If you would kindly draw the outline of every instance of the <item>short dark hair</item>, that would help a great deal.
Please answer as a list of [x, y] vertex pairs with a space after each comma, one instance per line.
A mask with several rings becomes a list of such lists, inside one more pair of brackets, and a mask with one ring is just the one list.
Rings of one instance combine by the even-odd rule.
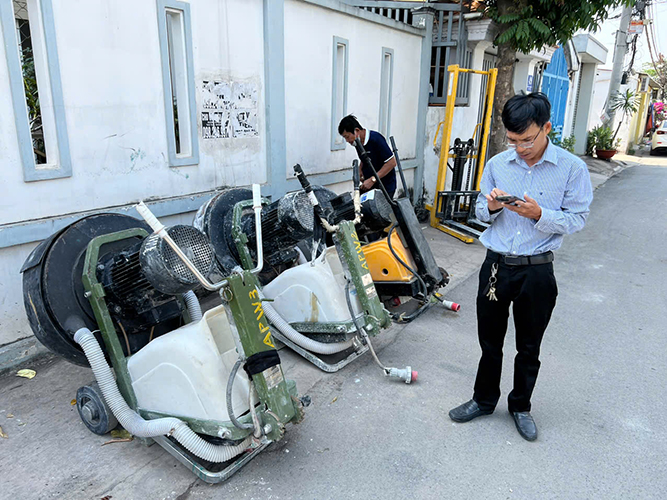
[[356, 129], [364, 130], [363, 128], [357, 119], [354, 115], [351, 114], [344, 117], [340, 122], [338, 128], [338, 132], [341, 136], [345, 132], [354, 133]]
[[510, 132], [521, 134], [530, 127], [533, 123], [542, 128], [550, 119], [551, 105], [549, 99], [544, 93], [538, 92], [516, 95], [508, 100], [503, 109], [502, 114], [502, 120], [505, 128]]

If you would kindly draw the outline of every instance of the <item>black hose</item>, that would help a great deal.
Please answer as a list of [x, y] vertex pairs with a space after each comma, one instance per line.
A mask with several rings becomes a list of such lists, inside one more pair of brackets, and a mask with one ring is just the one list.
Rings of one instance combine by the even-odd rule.
[[363, 165], [367, 166], [369, 168], [376, 178], [380, 188], [390, 205], [395, 206], [397, 205], [396, 201], [391, 197], [390, 197], [386, 188], [381, 180], [379, 175], [377, 171], [373, 165], [368, 152], [364, 148], [359, 137], [354, 142], [354, 146], [357, 151], [358, 155], [361, 160]]
[[428, 290], [426, 285], [421, 276], [417, 273], [408, 265], [400, 258], [393, 248], [391, 244], [391, 235], [394, 230], [399, 224], [395, 223], [391, 226], [387, 239], [388, 246], [392, 254], [400, 264], [413, 274], [418, 280], [423, 290], [424, 298], [425, 300], [428, 295]]
[[346, 279], [345, 293], [348, 309], [351, 316], [353, 322], [357, 331], [362, 338], [367, 344], [375, 361], [380, 367], [384, 371], [385, 375], [390, 375], [390, 369], [384, 366], [380, 361], [371, 343], [367, 333], [361, 328], [357, 322], [352, 305], [349, 292], [350, 288], [350, 281]]
[[349, 294], [350, 286], [350, 281], [346, 279], [345, 292], [346, 300], [349, 311], [354, 325], [357, 331], [358, 332], [363, 335], [361, 328], [358, 322], [353, 309]]

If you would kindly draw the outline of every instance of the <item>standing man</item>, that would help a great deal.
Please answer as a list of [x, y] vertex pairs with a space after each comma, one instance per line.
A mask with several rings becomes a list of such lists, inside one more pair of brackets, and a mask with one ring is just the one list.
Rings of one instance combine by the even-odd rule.
[[[348, 115], [343, 118], [338, 127], [338, 132], [349, 144], [353, 144], [356, 138], [360, 138], [363, 145], [370, 158], [374, 168], [385, 187], [391, 199], [396, 189], [396, 174], [394, 169], [396, 165], [396, 160], [392, 151], [389, 147], [385, 138], [379, 132], [366, 130], [361, 126], [356, 117], [352, 115]], [[360, 190], [362, 193], [380, 187], [376, 185], [378, 180], [370, 169], [360, 163], [360, 178], [362, 182]]]
[[[507, 150], [491, 159], [484, 170], [476, 206], [476, 216], [491, 225], [479, 238], [488, 251], [480, 272], [477, 300], [478, 337], [482, 352], [475, 381], [473, 399], [449, 411], [450, 418], [456, 422], [467, 422], [479, 416], [492, 414], [499, 399], [504, 337], [507, 329], [510, 304], [513, 305], [517, 352], [514, 364], [514, 386], [508, 397], [508, 407], [520, 435], [530, 442], [537, 438], [537, 429], [531, 414], [531, 398], [540, 366], [540, 345], [555, 305], [558, 291], [553, 269], [553, 252], [561, 246], [564, 235], [583, 229], [592, 199], [592, 188], [586, 165], [582, 160], [550, 142], [547, 135], [551, 131], [550, 114], [551, 106], [547, 96], [539, 92], [513, 96], [506, 104], [502, 113], [503, 124], [507, 130]], [[497, 197], [513, 195], [521, 199], [514, 202], [500, 202]]]

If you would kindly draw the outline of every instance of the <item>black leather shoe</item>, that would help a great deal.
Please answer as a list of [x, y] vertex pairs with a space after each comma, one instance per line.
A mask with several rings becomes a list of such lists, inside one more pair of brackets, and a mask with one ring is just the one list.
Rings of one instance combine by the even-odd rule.
[[449, 412], [449, 416], [453, 421], [461, 423], [467, 422], [477, 417], [493, 413], [493, 410], [484, 410], [480, 409], [476, 401], [471, 400], [453, 409]]
[[529, 412], [510, 412], [513, 416], [516, 427], [519, 433], [522, 437], [528, 441], [536, 441], [538, 433], [535, 422], [533, 418]]

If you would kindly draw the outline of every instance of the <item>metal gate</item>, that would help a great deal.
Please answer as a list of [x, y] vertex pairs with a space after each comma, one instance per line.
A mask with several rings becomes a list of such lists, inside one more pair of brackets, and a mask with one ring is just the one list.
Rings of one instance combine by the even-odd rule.
[[[467, 31], [463, 14], [464, 10], [463, 1], [456, 3], [428, 3], [429, 9], [434, 10], [431, 62], [430, 83], [432, 88], [429, 99], [429, 105], [446, 105], [449, 84], [447, 69], [449, 65], [457, 64], [462, 68], [470, 68], [472, 63], [472, 51], [467, 50]], [[424, 6], [424, 2], [410, 1], [350, 0], [342, 0], [345, 4], [357, 7], [407, 24], [411, 24], [414, 10]], [[462, 81], [459, 82], [456, 99], [456, 106], [465, 106], [469, 104], [469, 74], [461, 73]], [[456, 24], [456, 32], [453, 30]]]
[[556, 132], [559, 139], [563, 128], [568, 95], [569, 85], [568, 69], [563, 47], [559, 47], [552, 57], [551, 61], [544, 71], [542, 79], [542, 91], [548, 96], [551, 103], [551, 121], [553, 128]]

